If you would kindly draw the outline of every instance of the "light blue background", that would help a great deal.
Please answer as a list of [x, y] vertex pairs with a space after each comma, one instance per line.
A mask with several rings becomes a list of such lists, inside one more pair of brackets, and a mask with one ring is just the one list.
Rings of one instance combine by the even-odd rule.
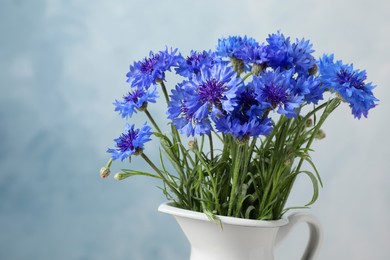
[[[178, 47], [185, 56], [192, 49], [213, 49], [219, 37], [238, 34], [251, 36], [263, 41], [269, 34], [280, 30], [294, 39], [304, 37], [310, 39], [318, 56], [324, 52], [332, 53], [347, 63], [353, 62], [356, 68], [366, 69], [370, 80], [379, 86], [374, 92], [381, 101], [379, 106], [371, 111], [368, 119], [354, 120], [346, 104], [334, 113], [324, 127], [328, 138], [315, 144], [316, 152], [313, 157], [325, 183], [318, 201], [308, 212], [316, 215], [323, 225], [325, 238], [319, 259], [388, 259], [390, 252], [390, 209], [389, 144], [390, 42], [389, 38], [390, 8], [387, 0], [267, 1], [172, 1], [124, 1], [0, 0], [0, 246], [0, 259], [35, 259], [78, 260], [95, 259], [173, 260], [188, 258], [189, 246], [172, 217], [156, 212], [158, 205], [165, 200], [157, 188], [158, 181], [136, 177], [122, 182], [100, 179], [97, 173], [108, 157], [105, 151], [122, 130], [124, 123], [113, 111], [112, 102], [127, 91], [125, 80], [129, 64], [146, 56], [150, 50], [156, 51], [169, 46]], [[297, 228], [276, 253], [277, 259], [298, 259], [307, 238], [305, 226]], [[291, 205], [305, 203], [310, 195], [310, 184], [300, 178], [290, 200]], [[154, 143], [149, 143], [146, 151], [152, 158], [159, 158]], [[133, 158], [133, 167], [143, 170], [145, 166], [139, 158]], [[161, 118], [165, 117], [160, 107], [154, 106], [151, 111]], [[113, 172], [129, 165], [121, 163], [113, 165]], [[145, 119], [136, 117], [137, 123]]]

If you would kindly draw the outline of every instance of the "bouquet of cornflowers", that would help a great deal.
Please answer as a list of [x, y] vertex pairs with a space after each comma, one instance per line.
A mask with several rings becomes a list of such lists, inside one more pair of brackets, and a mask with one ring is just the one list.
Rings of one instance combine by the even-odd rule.
[[[348, 103], [355, 118], [367, 117], [368, 111], [376, 105], [377, 101], [372, 92], [374, 85], [366, 82], [366, 71], [355, 70], [353, 66], [334, 59], [334, 55], [324, 55], [317, 61], [313, 56], [312, 44], [304, 39], [293, 41], [278, 32], [268, 36], [265, 43], [261, 43], [250, 37], [231, 36], [219, 39], [215, 51], [192, 51], [185, 58], [175, 49], [169, 48], [155, 53], [150, 51], [149, 56], [131, 65], [127, 76], [130, 90], [122, 99], [114, 101], [115, 109], [124, 119], [132, 118], [137, 112], [145, 114], [149, 122], [139, 127], [127, 123], [123, 133], [115, 140], [115, 147], [107, 150], [112, 156], [100, 173], [102, 177], [108, 177], [113, 159], [125, 160], [138, 155], [151, 167], [152, 172], [124, 169], [114, 176], [118, 180], [137, 175], [153, 177], [162, 180], [162, 191], [177, 207], [206, 213], [211, 219], [218, 215], [264, 220], [279, 220], [287, 210], [286, 202], [298, 175], [307, 175], [312, 182], [313, 194], [309, 202], [301, 207], [308, 207], [316, 201], [321, 178], [310, 156], [312, 141], [325, 137], [321, 127], [330, 114], [342, 103]], [[160, 92], [165, 99], [171, 132], [166, 133], [161, 130], [148, 109], [151, 104], [157, 101]], [[146, 154], [145, 143], [151, 140], [152, 136], [159, 139], [161, 145], [159, 166], [152, 162]], [[166, 74], [170, 70], [185, 79], [169, 91], [166, 85]], [[167, 165], [169, 161], [174, 172], [169, 171]]]

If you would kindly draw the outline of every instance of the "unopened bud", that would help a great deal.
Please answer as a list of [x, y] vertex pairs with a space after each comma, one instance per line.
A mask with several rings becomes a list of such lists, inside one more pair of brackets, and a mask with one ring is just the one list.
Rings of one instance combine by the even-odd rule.
[[193, 151], [198, 149], [197, 142], [194, 140], [190, 140], [188, 143], [189, 150]]
[[100, 169], [100, 177], [103, 178], [107, 178], [110, 174], [110, 167], [112, 163], [113, 159], [111, 158], [110, 158], [106, 165]]
[[308, 75], [314, 75], [318, 72], [318, 68], [316, 64], [315, 63], [313, 67], [309, 69], [308, 73], [310, 74]]
[[252, 70], [253, 74], [257, 76], [258, 75], [266, 68], [265, 64], [255, 64], [252, 66]]
[[117, 173], [114, 175], [114, 179], [118, 181], [123, 179], [121, 175], [123, 174]]
[[288, 160], [285, 160], [284, 164], [286, 165], [284, 166], [290, 167], [292, 164], [292, 160], [291, 159], [287, 159]]
[[236, 57], [231, 57], [230, 59], [233, 66], [233, 68], [237, 73], [239, 75], [243, 72], [244, 72], [245, 65], [243, 60], [235, 58]]
[[317, 133], [315, 138], [320, 140], [325, 138], [326, 136], [325, 132], [321, 129], [317, 132]]
[[103, 178], [107, 178], [110, 174], [110, 169], [104, 166], [104, 168], [103, 166], [100, 170], [100, 177]]
[[114, 175], [114, 179], [118, 181], [122, 180], [131, 176], [131, 175], [130, 173], [126, 173], [120, 172], [121, 173], [117, 173]]
[[310, 118], [308, 118], [305, 123], [306, 125], [306, 127], [310, 127], [313, 126], [313, 120]]

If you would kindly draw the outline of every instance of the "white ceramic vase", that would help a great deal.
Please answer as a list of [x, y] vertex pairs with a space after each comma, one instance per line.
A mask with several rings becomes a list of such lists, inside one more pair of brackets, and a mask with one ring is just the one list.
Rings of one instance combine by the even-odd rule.
[[223, 226], [210, 221], [205, 214], [188, 210], [181, 209], [173, 206], [168, 202], [160, 205], [158, 209], [161, 212], [170, 214], [174, 216], [188, 239], [191, 246], [190, 260], [274, 260], [274, 248], [289, 232], [293, 226], [299, 222], [304, 222], [308, 224], [310, 232], [308, 244], [302, 258], [304, 260], [312, 260], [316, 259], [322, 238], [322, 232], [319, 223], [313, 216], [303, 213], [295, 213], [286, 218], [273, 221], [269, 221], [251, 220], [231, 217], [218, 216]]

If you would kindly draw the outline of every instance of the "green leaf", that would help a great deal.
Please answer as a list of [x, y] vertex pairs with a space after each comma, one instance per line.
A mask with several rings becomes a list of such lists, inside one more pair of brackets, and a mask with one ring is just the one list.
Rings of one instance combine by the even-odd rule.
[[305, 173], [311, 180], [313, 185], [313, 195], [311, 201], [304, 206], [309, 206], [311, 205], [317, 200], [318, 196], [318, 183], [317, 179], [313, 173], [309, 171], [301, 171], [301, 173]]

